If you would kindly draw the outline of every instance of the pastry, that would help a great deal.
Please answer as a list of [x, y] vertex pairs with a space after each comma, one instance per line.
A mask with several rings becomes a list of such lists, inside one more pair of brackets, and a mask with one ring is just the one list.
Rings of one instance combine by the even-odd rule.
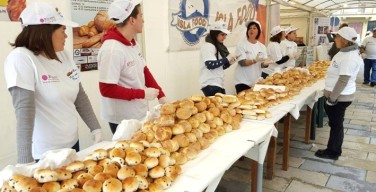
[[138, 187], [139, 187], [139, 183], [136, 177], [129, 177], [125, 179], [122, 182], [122, 187], [124, 191], [125, 192], [133, 192], [137, 191]]
[[102, 182], [98, 180], [90, 179], [86, 181], [83, 186], [82, 189], [86, 191], [87, 192], [101, 192], [102, 190]]
[[157, 166], [155, 167], [150, 170], [149, 171], [149, 176], [154, 179], [162, 177], [165, 175], [165, 171], [163, 167], [159, 166]]
[[121, 192], [123, 188], [122, 182], [117, 179], [113, 178], [109, 178], [111, 179], [108, 179], [104, 182], [103, 183], [102, 188], [103, 192]]
[[118, 171], [117, 175], [117, 179], [118, 178], [121, 180], [123, 180], [129, 177], [134, 177], [136, 174], [135, 170], [132, 167], [128, 166], [124, 166]]
[[58, 180], [58, 176], [56, 171], [49, 169], [40, 169], [36, 171], [35, 170], [34, 177], [39, 183], [44, 183], [53, 181], [57, 181]]

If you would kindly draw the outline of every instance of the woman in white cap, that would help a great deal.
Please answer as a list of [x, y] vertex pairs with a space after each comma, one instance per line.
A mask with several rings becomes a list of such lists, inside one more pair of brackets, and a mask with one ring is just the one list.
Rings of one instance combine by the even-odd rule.
[[282, 49], [285, 53], [285, 54], [293, 56], [285, 63], [285, 67], [295, 67], [296, 65], [296, 60], [300, 57], [300, 53], [297, 48], [297, 44], [294, 42], [296, 39], [297, 35], [296, 30], [298, 30], [298, 28], [290, 27], [286, 29], [286, 39], [282, 40], [280, 44]]
[[5, 66], [4, 70], [7, 87], [12, 97], [17, 121], [17, 144], [18, 164], [24, 164], [31, 163], [41, 158], [43, 153], [49, 150], [65, 148], [71, 148], [79, 150], [78, 121], [77, 112], [89, 128], [96, 142], [102, 141], [101, 128], [94, 113], [89, 100], [81, 84], [77, 67], [71, 57], [71, 53], [64, 51], [65, 40], [67, 36], [65, 32], [66, 26], [71, 27], [78, 26], [78, 24], [65, 20], [57, 10], [56, 8], [49, 4], [40, 2], [28, 5], [20, 15], [20, 19], [23, 29], [16, 39], [11, 45], [15, 47], [8, 56], [5, 61]]
[[142, 32], [143, 26], [143, 15], [141, 7], [141, 0], [116, 0], [110, 4], [108, 12], [110, 18], [116, 23], [116, 27], [107, 30], [102, 39], [103, 43], [98, 54], [99, 74], [99, 86], [102, 97], [101, 100], [101, 112], [103, 119], [109, 123], [112, 133], [115, 133], [117, 126], [122, 120], [129, 119], [134, 119], [141, 120], [145, 117], [148, 110], [148, 102], [158, 98], [160, 104], [166, 103], [165, 95], [149, 70], [143, 57], [138, 43], [135, 39], [136, 35]]
[[223, 43], [230, 31], [228, 31], [228, 26], [224, 22], [220, 20], [210, 25], [210, 30], [209, 34], [205, 37], [205, 42], [202, 46], [200, 52], [200, 59], [201, 67], [200, 79], [201, 89], [205, 96], [212, 96], [217, 93], [221, 93], [225, 94], [224, 83], [224, 70], [228, 68], [231, 65], [236, 62], [236, 57], [229, 53], [228, 49]]
[[351, 104], [355, 97], [356, 87], [355, 81], [359, 70], [363, 62], [360, 56], [358, 46], [355, 41], [357, 37], [357, 33], [352, 27], [343, 27], [338, 32], [335, 38], [335, 45], [340, 51], [334, 56], [328, 69], [325, 84], [324, 95], [327, 100], [324, 107], [329, 119], [330, 133], [327, 148], [323, 150], [318, 150], [315, 154], [315, 156], [328, 159], [337, 160], [340, 155], [341, 157], [342, 149], [341, 149], [344, 137], [344, 128], [343, 124], [346, 108]]
[[268, 55], [274, 62], [275, 63], [270, 64], [268, 68], [263, 70], [263, 77], [265, 77], [274, 72], [276, 72], [281, 71], [284, 67], [285, 69], [285, 63], [291, 58], [294, 56], [285, 54], [280, 45], [281, 41], [285, 39], [285, 29], [284, 29], [279, 26], [272, 27], [270, 41], [267, 47], [267, 51]]
[[258, 41], [261, 34], [261, 27], [260, 23], [256, 20], [250, 20], [245, 23], [245, 27], [247, 28], [246, 35], [247, 39], [244, 40], [238, 43], [236, 51], [236, 54], [239, 55], [238, 61], [238, 65], [236, 67], [234, 75], [235, 75], [235, 88], [237, 93], [247, 89], [250, 89], [253, 84], [261, 77], [262, 72], [262, 68], [269, 66], [263, 62], [267, 57], [267, 53], [265, 45]]

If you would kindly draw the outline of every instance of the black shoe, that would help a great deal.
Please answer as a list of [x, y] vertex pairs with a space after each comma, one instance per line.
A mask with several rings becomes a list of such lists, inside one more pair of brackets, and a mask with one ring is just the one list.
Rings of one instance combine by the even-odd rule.
[[315, 156], [321, 158], [327, 159], [338, 160], [339, 156], [340, 155], [334, 155], [330, 153], [327, 149], [323, 150], [319, 150], [315, 152]]
[[370, 85], [372, 87], [374, 87], [376, 84], [376, 83], [371, 82]]
[[368, 82], [364, 82], [361, 84], [367, 85], [370, 83]]

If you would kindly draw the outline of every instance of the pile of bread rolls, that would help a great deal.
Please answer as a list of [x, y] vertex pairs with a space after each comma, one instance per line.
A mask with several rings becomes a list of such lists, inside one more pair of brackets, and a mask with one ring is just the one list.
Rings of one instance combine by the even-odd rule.
[[329, 67], [331, 62], [329, 61], [317, 61], [313, 63], [307, 68], [312, 76], [317, 79], [321, 79], [325, 77], [327, 72], [328, 68]]
[[205, 149], [220, 136], [235, 129], [239, 129], [242, 116], [240, 109], [236, 110], [238, 100], [236, 96], [218, 94], [214, 97], [193, 96], [192, 98], [162, 105], [160, 109], [160, 117], [152, 121], [144, 123], [141, 129], [134, 134], [131, 140], [117, 142], [112, 148], [95, 150], [82, 161], [76, 161], [58, 169], [42, 169], [35, 171], [33, 177], [28, 177], [16, 174], [2, 187], [1, 191], [56, 191], [60, 192], [71, 191], [103, 192], [138, 191], [162, 191], [170, 187], [172, 183], [182, 171], [181, 166], [188, 161], [195, 158], [201, 150]]

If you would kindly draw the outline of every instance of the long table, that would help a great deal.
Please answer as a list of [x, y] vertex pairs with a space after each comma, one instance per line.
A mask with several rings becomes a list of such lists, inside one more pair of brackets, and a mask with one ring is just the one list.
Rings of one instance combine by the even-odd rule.
[[[205, 190], [207, 192], [214, 192], [226, 170], [228, 170], [238, 159], [244, 155], [258, 162], [261, 166], [261, 169], [265, 158], [269, 141], [272, 135], [276, 138], [277, 132], [274, 125], [262, 122], [251, 122], [242, 120], [240, 128], [241, 129], [235, 130], [220, 137], [206, 149], [201, 151], [196, 158], [182, 165], [182, 172], [173, 183], [173, 185], [166, 191], [171, 192], [197, 192]], [[113, 146], [115, 142], [103, 142], [92, 146], [77, 153], [78, 157], [82, 159], [96, 149], [101, 148], [109, 148]], [[257, 179], [252, 180], [252, 185], [257, 186], [257, 191], [262, 192], [262, 172], [258, 171]]]

